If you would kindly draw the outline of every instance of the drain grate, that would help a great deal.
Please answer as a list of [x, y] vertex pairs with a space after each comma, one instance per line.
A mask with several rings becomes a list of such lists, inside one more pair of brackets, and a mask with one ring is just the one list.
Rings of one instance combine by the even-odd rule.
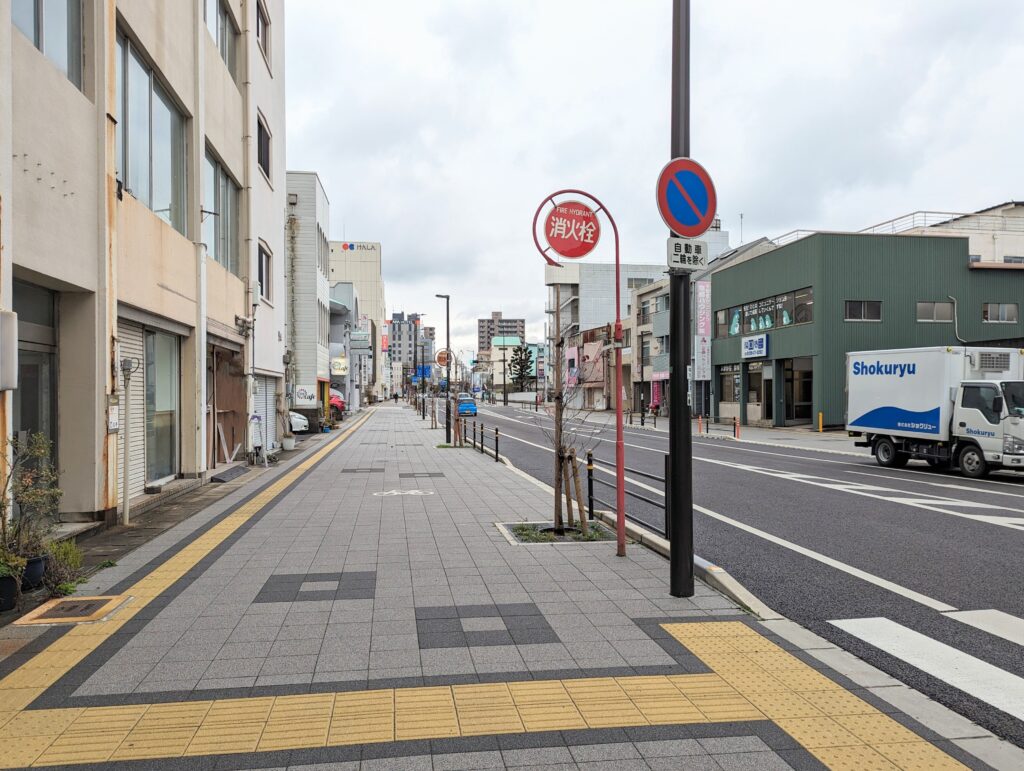
[[442, 472], [407, 472], [403, 473], [399, 473], [399, 478], [444, 478], [445, 474]]
[[70, 624], [94, 621], [102, 618], [127, 599], [126, 595], [61, 598], [48, 601], [13, 623], [17, 625], [52, 624], [66, 623]]
[[383, 473], [385, 469], [381, 468], [352, 468], [348, 469], [342, 469], [340, 473]]

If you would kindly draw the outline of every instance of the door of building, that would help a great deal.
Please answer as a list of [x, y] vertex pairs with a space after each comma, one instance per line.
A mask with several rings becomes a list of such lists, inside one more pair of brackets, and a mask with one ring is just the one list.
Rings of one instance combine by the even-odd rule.
[[180, 374], [179, 341], [177, 335], [146, 329], [144, 367], [145, 375], [146, 455], [146, 478], [148, 483], [160, 483], [177, 476], [179, 469], [179, 429], [180, 395], [179, 388]]
[[792, 358], [783, 361], [784, 374], [785, 418], [787, 425], [803, 424], [812, 422], [813, 403], [813, 359], [809, 357]]

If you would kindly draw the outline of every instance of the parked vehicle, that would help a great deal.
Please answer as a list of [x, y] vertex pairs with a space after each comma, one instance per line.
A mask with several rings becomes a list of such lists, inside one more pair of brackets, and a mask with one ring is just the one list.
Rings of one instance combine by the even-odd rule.
[[457, 401], [460, 402], [464, 400], [472, 400], [473, 396], [466, 392], [459, 392], [457, 395]]
[[289, 420], [291, 432], [296, 433], [307, 432], [309, 429], [309, 422], [306, 416], [294, 411], [289, 411]]
[[330, 416], [333, 421], [338, 422], [342, 420], [346, 405], [344, 398], [341, 392], [335, 389], [330, 389], [329, 401], [330, 405]]
[[461, 398], [464, 396], [469, 396], [461, 393], [457, 403], [458, 416], [469, 416], [473, 417], [477, 416], [477, 406], [475, 400], [470, 396], [467, 398]]
[[936, 467], [957, 467], [966, 477], [983, 478], [993, 467], [1024, 471], [1024, 351], [1018, 349], [969, 347], [933, 347], [848, 353], [847, 358], [847, 430], [851, 436], [863, 439], [855, 445], [869, 447], [881, 467], [904, 467], [910, 459], [921, 459]]

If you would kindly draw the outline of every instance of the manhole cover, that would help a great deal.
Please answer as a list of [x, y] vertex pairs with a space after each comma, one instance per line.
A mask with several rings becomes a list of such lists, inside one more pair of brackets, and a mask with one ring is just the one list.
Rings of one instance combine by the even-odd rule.
[[13, 623], [18, 625], [76, 623], [100, 620], [127, 599], [126, 595], [109, 596], [77, 597], [60, 598], [48, 601]]
[[341, 473], [383, 473], [385, 469], [381, 468], [352, 468], [348, 469], [343, 469]]
[[442, 478], [446, 475], [442, 472], [405, 472], [399, 474], [399, 478]]

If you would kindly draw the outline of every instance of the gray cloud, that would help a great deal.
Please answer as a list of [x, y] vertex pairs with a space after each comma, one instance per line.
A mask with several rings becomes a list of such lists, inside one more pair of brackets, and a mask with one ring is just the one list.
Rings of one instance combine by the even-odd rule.
[[[669, 155], [670, 3], [581, 0], [326, 2], [288, 0], [288, 166], [320, 171], [331, 200], [332, 237], [383, 241], [389, 309], [428, 312], [429, 323], [440, 325], [444, 309], [435, 292], [452, 293], [455, 348], [475, 348], [475, 319], [495, 310], [527, 318], [531, 336], [539, 338], [544, 320], [543, 265], [534, 248], [528, 226], [539, 200], [560, 187], [584, 187], [600, 197], [617, 217], [626, 262], [661, 262], [665, 233], [654, 205], [654, 179]], [[837, 3], [735, 0], [693, 4], [693, 153], [715, 176], [721, 218], [736, 244], [741, 211], [747, 240], [796, 228], [857, 228], [919, 208], [966, 211], [1020, 196], [1024, 165], [1017, 138], [1024, 116], [1017, 75], [1024, 65], [1024, 5], [993, 0]], [[612, 260], [610, 237], [603, 239], [596, 259]]]

